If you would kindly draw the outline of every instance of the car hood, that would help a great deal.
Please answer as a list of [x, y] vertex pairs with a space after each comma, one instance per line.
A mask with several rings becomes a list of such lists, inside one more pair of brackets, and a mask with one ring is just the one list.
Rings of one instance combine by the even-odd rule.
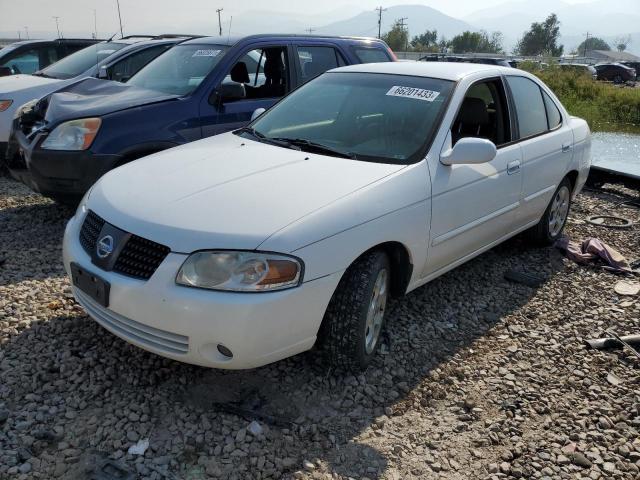
[[45, 119], [48, 122], [58, 123], [67, 120], [82, 117], [99, 116], [134, 107], [178, 98], [178, 96], [128, 85], [119, 82], [103, 80], [92, 78], [87, 78], [54, 93], [50, 97]]
[[5, 95], [14, 93], [18, 91], [49, 84], [54, 84], [59, 82], [61, 80], [31, 75], [21, 74], [2, 77], [0, 77], [0, 100]]
[[228, 133], [161, 152], [123, 166], [105, 175], [93, 188], [86, 206], [110, 223], [124, 230], [169, 246], [172, 251], [187, 253], [202, 249], [255, 249], [271, 235], [298, 220], [402, 169], [403, 165], [371, 163], [302, 152], [248, 140]]

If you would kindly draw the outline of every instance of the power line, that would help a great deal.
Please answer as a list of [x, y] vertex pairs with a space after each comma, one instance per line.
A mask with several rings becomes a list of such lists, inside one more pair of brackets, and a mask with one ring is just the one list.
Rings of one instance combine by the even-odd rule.
[[219, 27], [219, 35], [222, 36], [222, 32], [221, 17], [221, 13], [223, 10], [223, 8], [219, 8], [221, 9], [217, 9], [216, 11], [218, 15]]
[[374, 9], [378, 11], [378, 37], [380, 40], [381, 36], [381, 28], [382, 16], [382, 12], [386, 11], [388, 9], [385, 9], [381, 6]]
[[587, 56], [587, 50], [588, 42], [590, 34], [588, 31], [586, 34], [586, 39], [584, 43], [583, 54], [584, 58], [585, 57]]

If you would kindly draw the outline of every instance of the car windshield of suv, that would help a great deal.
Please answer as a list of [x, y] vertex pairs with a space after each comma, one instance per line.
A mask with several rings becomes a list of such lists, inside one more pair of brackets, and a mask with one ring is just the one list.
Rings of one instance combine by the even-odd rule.
[[87, 47], [72, 54], [49, 66], [36, 73], [38, 75], [50, 78], [63, 79], [68, 79], [80, 75], [99, 63], [114, 53], [127, 45], [126, 43], [110, 42], [102, 42]]
[[128, 84], [169, 94], [186, 95], [193, 91], [215, 67], [229, 48], [225, 46], [206, 44], [182, 44], [174, 47], [155, 59], [143, 68], [129, 80]]
[[439, 123], [441, 114], [453, 88], [453, 82], [440, 79], [385, 74], [336, 72], [322, 75], [294, 92], [268, 111], [247, 128], [237, 131], [240, 135], [260, 141], [311, 152], [366, 161], [400, 164], [407, 164], [419, 161], [424, 153], [423, 149], [431, 140]]

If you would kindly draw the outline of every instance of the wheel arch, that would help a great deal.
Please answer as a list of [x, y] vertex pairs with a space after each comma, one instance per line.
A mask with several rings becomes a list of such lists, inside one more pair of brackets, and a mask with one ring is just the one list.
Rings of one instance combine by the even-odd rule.
[[177, 143], [169, 142], [151, 142], [149, 143], [139, 144], [128, 148], [120, 152], [120, 158], [113, 168], [116, 168], [139, 158], [156, 153], [177, 146]]

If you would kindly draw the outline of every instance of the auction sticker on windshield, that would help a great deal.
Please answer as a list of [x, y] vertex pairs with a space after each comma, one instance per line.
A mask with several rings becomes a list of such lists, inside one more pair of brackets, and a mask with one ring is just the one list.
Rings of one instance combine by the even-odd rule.
[[192, 57], [213, 57], [217, 56], [220, 52], [220, 50], [210, 49], [202, 49], [195, 51]]
[[412, 87], [398, 86], [393, 86], [385, 95], [399, 97], [410, 98], [432, 102], [439, 96], [440, 92], [433, 91], [425, 89], [416, 88]]

